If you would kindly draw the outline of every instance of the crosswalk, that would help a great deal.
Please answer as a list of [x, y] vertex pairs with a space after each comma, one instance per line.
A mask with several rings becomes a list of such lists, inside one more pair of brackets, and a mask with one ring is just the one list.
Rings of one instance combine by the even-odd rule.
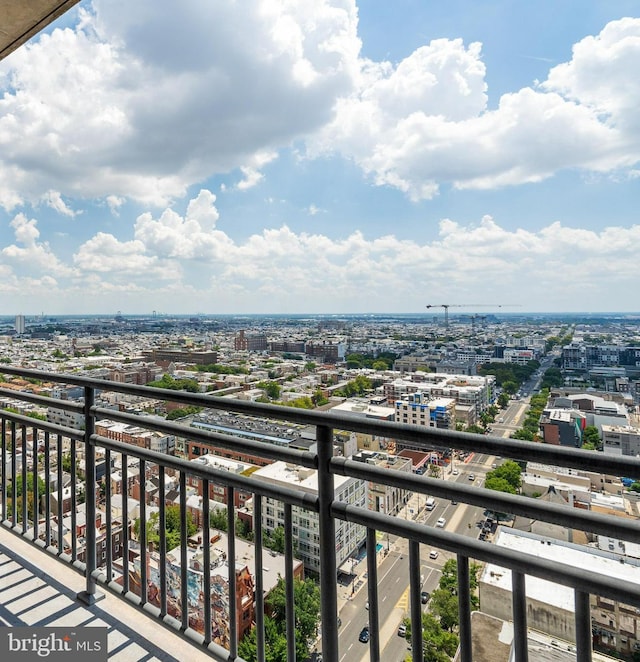
[[404, 612], [407, 612], [409, 609], [410, 591], [408, 586], [400, 597], [395, 606], [396, 608], [400, 609]]

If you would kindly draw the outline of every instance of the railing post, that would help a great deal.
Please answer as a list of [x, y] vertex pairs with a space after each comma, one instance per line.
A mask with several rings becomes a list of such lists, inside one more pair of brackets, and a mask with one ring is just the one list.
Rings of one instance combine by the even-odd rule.
[[292, 506], [288, 503], [284, 503], [284, 527], [285, 531], [284, 536], [285, 547], [284, 551], [285, 559], [285, 605], [286, 625], [287, 633], [286, 637], [287, 647], [287, 662], [296, 662], [296, 630], [295, 626], [296, 620], [293, 565], [294, 561], [293, 550], [293, 537], [292, 533], [293, 519]]
[[528, 640], [527, 617], [525, 575], [519, 572], [512, 571], [512, 601], [514, 632], [514, 643], [513, 645], [515, 662], [528, 662]]
[[333, 453], [333, 428], [326, 426], [318, 426], [316, 430], [318, 465], [319, 532], [320, 540], [321, 609], [322, 645], [323, 658], [324, 662], [338, 662], [339, 658], [337, 614], [337, 579], [335, 522], [331, 512], [331, 504], [335, 497], [334, 482], [333, 475], [330, 470], [330, 464]]
[[411, 642], [412, 654], [411, 658], [413, 662], [422, 662], [423, 658], [423, 637], [422, 614], [420, 592], [421, 583], [420, 578], [421, 567], [420, 556], [420, 543], [414, 540], [409, 540], [409, 547], [410, 618], [411, 624]]
[[471, 617], [470, 573], [469, 564], [469, 558], [459, 554], [457, 560], [458, 611], [459, 619], [460, 662], [472, 662], [472, 640]]
[[589, 600], [589, 593], [575, 590], [575, 616], [576, 638], [576, 649], [577, 647], [576, 659], [582, 662], [592, 662], [592, 633], [591, 616]]
[[377, 574], [377, 545], [376, 530], [368, 527], [366, 544], [367, 554], [367, 569], [369, 608], [370, 641], [369, 647], [370, 651], [370, 662], [380, 662], [380, 642], [379, 619], [378, 589]]
[[[77, 594], [78, 599], [85, 603], [90, 605], [105, 597], [103, 593], [97, 592], [96, 587], [96, 580], [94, 574], [97, 568], [96, 559], [96, 481], [95, 458], [95, 448], [92, 443], [91, 438], [94, 433], [94, 418], [91, 410], [94, 405], [94, 389], [87, 386], [84, 390], [85, 454], [85, 503], [86, 531], [85, 535], [86, 545], [85, 573], [86, 577], [86, 590]], [[72, 466], [76, 459], [72, 457]]]

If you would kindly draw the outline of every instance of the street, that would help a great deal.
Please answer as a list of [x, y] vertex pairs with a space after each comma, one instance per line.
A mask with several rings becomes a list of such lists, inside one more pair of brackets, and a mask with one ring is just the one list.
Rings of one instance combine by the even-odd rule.
[[[386, 662], [403, 662], [409, 649], [409, 641], [397, 634], [398, 627], [409, 612], [409, 577], [408, 544], [405, 539], [392, 539], [389, 554], [379, 551], [378, 580], [378, 593], [381, 657]], [[353, 585], [339, 586], [339, 595], [344, 601], [339, 613], [342, 623], [339, 633], [340, 662], [347, 662], [360, 659], [364, 662], [369, 659], [368, 644], [359, 641], [360, 632], [365, 625], [369, 625], [369, 618], [366, 573], [366, 559], [359, 563], [361, 572]], [[446, 520], [445, 529], [466, 536], [477, 537], [479, 533], [478, 522], [483, 519], [483, 508], [462, 503], [452, 504], [449, 499], [435, 498], [435, 508], [431, 511], [425, 510], [425, 496], [414, 495], [407, 506], [407, 516], [434, 526], [440, 517]], [[469, 474], [475, 475], [473, 484], [479, 487], [483, 484], [485, 475], [495, 461], [495, 456], [476, 454], [469, 457], [466, 462], [456, 462], [457, 475], [447, 474], [445, 478], [469, 485]], [[429, 557], [430, 547], [421, 546], [421, 589], [432, 593], [438, 586], [442, 566], [454, 554], [438, 549], [437, 558], [433, 559]]]

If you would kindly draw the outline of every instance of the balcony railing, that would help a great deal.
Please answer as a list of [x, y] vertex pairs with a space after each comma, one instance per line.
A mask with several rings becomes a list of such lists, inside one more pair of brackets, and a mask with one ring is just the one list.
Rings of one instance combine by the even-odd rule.
[[[597, 453], [471, 434], [374, 421], [346, 416], [123, 384], [68, 375], [3, 367], [4, 373], [35, 380], [79, 386], [85, 390], [83, 404], [0, 388], [0, 396], [83, 415], [84, 430], [64, 427], [6, 410], [0, 411], [2, 442], [0, 498], [2, 525], [85, 574], [87, 588], [78, 597], [89, 604], [99, 599], [102, 591], [110, 590], [174, 629], [219, 660], [239, 661], [237, 618], [227, 618], [228, 630], [221, 638], [212, 603], [210, 573], [203, 572], [203, 632], [198, 632], [190, 615], [188, 589], [187, 478], [200, 480], [203, 496], [212, 484], [227, 489], [228, 548], [226, 555], [229, 565], [228, 614], [237, 614], [234, 493], [238, 490], [253, 495], [255, 559], [255, 617], [258, 661], [265, 660], [262, 548], [263, 544], [263, 502], [270, 497], [284, 503], [285, 571], [288, 660], [295, 660], [294, 543], [292, 508], [318, 513], [320, 542], [321, 642], [324, 662], [339, 661], [337, 573], [335, 548], [337, 519], [366, 526], [367, 549], [376, 549], [378, 532], [408, 540], [409, 613], [412, 625], [411, 660], [422, 661], [420, 545], [450, 551], [457, 559], [460, 649], [457, 657], [463, 662], [472, 661], [470, 561], [494, 563], [511, 571], [515, 660], [527, 661], [526, 576], [541, 578], [574, 590], [576, 653], [580, 662], [592, 660], [592, 627], [589, 598], [591, 594], [640, 609], [640, 589], [629, 582], [515, 551], [452, 532], [335, 500], [334, 476], [347, 476], [567, 527], [640, 543], [638, 522], [415, 474], [409, 474], [333, 455], [334, 430], [348, 431], [408, 442], [416, 446], [450, 448], [621, 476], [640, 476], [640, 459], [607, 456]], [[317, 497], [296, 489], [280, 487], [97, 435], [94, 426], [103, 418], [270, 460], [280, 460], [318, 471]], [[114, 392], [316, 427], [317, 452], [302, 451], [194, 428], [161, 419], [126, 413], [96, 405], [98, 393]], [[159, 527], [158, 566], [153, 570], [159, 591], [151, 595], [151, 556], [144, 526], [140, 526], [136, 542], [132, 534], [128, 500], [124, 497], [120, 520], [114, 518], [111, 482], [106, 479], [103, 495], [96, 480], [97, 457], [104, 458], [107, 473], [115, 457], [121, 459], [123, 487], [127, 485], [130, 459], [135, 457], [141, 477], [155, 473], [159, 482]], [[179, 577], [171, 576], [166, 550], [165, 473], [177, 475], [181, 526]], [[367, 554], [370, 660], [379, 661], [381, 648], [376, 554]], [[120, 548], [106, 543], [103, 558], [97, 559], [96, 515], [98, 499], [104, 503], [107, 533], [121, 526]], [[67, 509], [60, 474], [65, 458], [70, 455], [71, 486], [81, 480], [84, 490], [71, 489]], [[139, 521], [147, 520], [146, 479], [140, 480]], [[211, 540], [208, 498], [203, 498], [203, 541]], [[211, 567], [209, 545], [203, 544], [203, 568]], [[19, 499], [19, 489], [32, 485], [32, 497]], [[69, 511], [69, 535], [64, 535], [63, 522]], [[39, 494], [38, 477], [44, 476], [44, 494]], [[174, 600], [167, 583], [179, 586]]]

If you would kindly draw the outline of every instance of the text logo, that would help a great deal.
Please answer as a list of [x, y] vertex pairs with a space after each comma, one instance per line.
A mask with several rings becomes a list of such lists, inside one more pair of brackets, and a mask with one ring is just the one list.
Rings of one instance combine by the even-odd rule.
[[72, 662], [76, 661], [97, 662], [106, 662], [108, 657], [107, 644], [107, 629], [96, 627], [72, 628], [50, 627], [11, 627], [0, 630], [0, 659], [5, 660], [28, 662], [43, 660], [50, 662]]

